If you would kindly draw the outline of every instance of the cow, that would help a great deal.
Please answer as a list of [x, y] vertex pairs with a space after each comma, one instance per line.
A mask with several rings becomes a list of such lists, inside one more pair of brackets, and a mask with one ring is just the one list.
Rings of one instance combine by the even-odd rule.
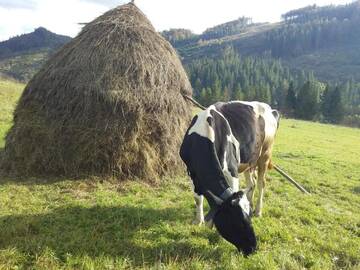
[[[265, 181], [265, 175], [267, 168], [271, 166], [271, 156], [274, 140], [279, 124], [280, 113], [264, 103], [256, 102], [232, 101], [227, 103], [219, 102], [207, 108], [194, 117], [184, 137], [180, 150], [180, 155], [187, 168], [188, 174], [192, 180], [196, 209], [195, 223], [200, 224], [206, 221], [214, 224], [219, 233], [228, 241], [236, 246], [238, 250], [247, 255], [255, 251], [257, 243], [255, 233], [251, 224], [251, 218], [253, 206], [252, 202], [255, 185], [254, 168], [258, 167], [258, 180], [259, 196], [254, 214], [260, 217], [263, 204]], [[239, 190], [239, 175], [244, 172], [247, 186], [245, 190]], [[210, 209], [209, 213], [204, 218], [203, 207], [203, 196], [207, 199]]]

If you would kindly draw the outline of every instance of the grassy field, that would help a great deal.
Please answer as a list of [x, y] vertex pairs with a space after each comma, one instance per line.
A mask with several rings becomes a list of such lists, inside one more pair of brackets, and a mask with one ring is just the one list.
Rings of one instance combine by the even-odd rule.
[[0, 148], [4, 148], [4, 138], [7, 131], [11, 126], [12, 122], [12, 116], [15, 105], [21, 94], [24, 87], [24, 85], [13, 81], [5, 80], [0, 78]]
[[[194, 212], [192, 196], [188, 179], [182, 176], [172, 179], [164, 179], [164, 185], [154, 187], [138, 182], [118, 183], [95, 178], [72, 181], [61, 179], [14, 179], [0, 176], [0, 269], [186, 269], [360, 269], [360, 130], [292, 120], [282, 120], [275, 148], [274, 160], [305, 186], [312, 194], [307, 197], [286, 182], [275, 172], [270, 172], [265, 201], [263, 217], [253, 219], [258, 238], [259, 251], [246, 259], [213, 230], [191, 225]], [[22, 88], [20, 84], [0, 82], [0, 148], [4, 146], [4, 134], [11, 124], [11, 113]]]

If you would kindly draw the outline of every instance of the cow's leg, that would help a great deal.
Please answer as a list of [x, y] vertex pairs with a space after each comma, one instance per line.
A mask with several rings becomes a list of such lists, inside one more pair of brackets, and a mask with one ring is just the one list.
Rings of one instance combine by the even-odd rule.
[[253, 200], [254, 192], [256, 184], [256, 180], [255, 179], [252, 171], [250, 170], [248, 170], [244, 172], [244, 174], [246, 181], [246, 188], [250, 190], [247, 194], [247, 197], [249, 201], [251, 209], [253, 209]]
[[264, 160], [260, 160], [260, 162], [258, 162], [258, 181], [257, 179], [258, 185], [258, 189], [259, 193], [256, 207], [255, 212], [255, 216], [259, 216], [258, 217], [262, 215], [263, 200], [265, 188], [266, 181], [265, 176], [267, 170], [268, 164], [268, 159]]
[[193, 224], [200, 225], [204, 223], [204, 219], [203, 204], [203, 195], [200, 195], [194, 192], [194, 196], [196, 208], [196, 212], [195, 221], [194, 219]]
[[239, 178], [235, 177], [231, 177], [230, 179], [232, 180], [228, 181], [231, 188], [232, 188], [233, 192], [238, 192], [239, 190]]
[[191, 186], [194, 193], [194, 197], [196, 210], [195, 219], [193, 220], [193, 224], [200, 225], [204, 223], [204, 219], [203, 204], [203, 195], [200, 195], [195, 192], [195, 187], [193, 183], [193, 181], [191, 181]]

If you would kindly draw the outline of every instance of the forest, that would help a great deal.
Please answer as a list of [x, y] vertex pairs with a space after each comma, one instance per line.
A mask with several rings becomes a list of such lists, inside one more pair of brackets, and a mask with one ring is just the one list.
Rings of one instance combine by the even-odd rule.
[[203, 105], [208, 105], [217, 101], [240, 100], [256, 100], [268, 103], [288, 116], [309, 120], [318, 120], [331, 123], [340, 123], [360, 127], [360, 84], [351, 80], [344, 83], [332, 84], [319, 81], [312, 72], [299, 71], [294, 73], [287, 67], [282, 64], [281, 60], [266, 56], [241, 56], [232, 48], [228, 48], [222, 52], [222, 57], [198, 59], [187, 65], [188, 74], [194, 89], [194, 95]]
[[283, 57], [300, 55], [305, 52], [317, 50], [323, 48], [334, 47], [344, 43], [349, 43], [359, 42], [360, 36], [360, 6], [357, 2], [350, 5], [318, 7], [314, 5], [297, 10], [291, 11], [281, 16], [285, 23], [283, 28], [270, 31], [266, 36], [266, 43], [273, 56], [278, 57]]
[[350, 4], [336, 6], [332, 5], [321, 7], [313, 5], [290, 11], [282, 15], [282, 21], [276, 24], [255, 23], [249, 18], [245, 17], [210, 28], [198, 36], [185, 29], [171, 29], [165, 36], [178, 50], [187, 69], [197, 100], [206, 105], [221, 100], [225, 101], [234, 99], [263, 101], [282, 111], [285, 116], [360, 127], [360, 54], [357, 48], [360, 46], [360, 0]]

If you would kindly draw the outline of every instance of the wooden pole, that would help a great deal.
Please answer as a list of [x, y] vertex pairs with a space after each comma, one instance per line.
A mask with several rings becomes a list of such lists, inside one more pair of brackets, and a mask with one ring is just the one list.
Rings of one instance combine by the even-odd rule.
[[196, 106], [203, 110], [206, 110], [206, 108], [200, 104], [191, 97], [187, 95], [183, 94], [182, 94], [184, 98], [188, 100]]
[[288, 181], [294, 185], [301, 191], [306, 194], [310, 194], [310, 192], [309, 192], [297, 182], [285, 172], [278, 166], [273, 164], [274, 169], [287, 179]]

